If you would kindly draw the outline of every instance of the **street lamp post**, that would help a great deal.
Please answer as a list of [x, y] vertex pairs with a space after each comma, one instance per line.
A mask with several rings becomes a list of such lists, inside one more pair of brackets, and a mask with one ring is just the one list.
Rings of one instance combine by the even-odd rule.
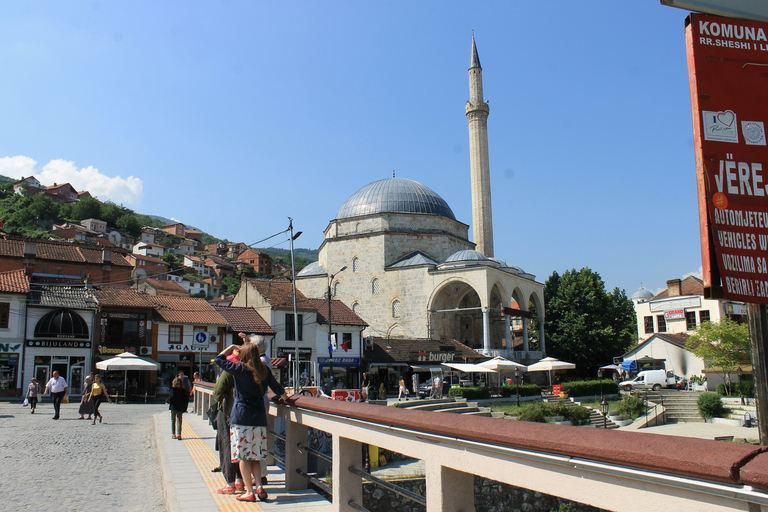
[[328, 302], [328, 339], [329, 361], [329, 377], [332, 390], [334, 388], [333, 377], [333, 358], [332, 335], [333, 337], [332, 328], [332, 318], [331, 314], [332, 296], [332, 282], [335, 276], [347, 269], [347, 266], [342, 266], [336, 273], [328, 275], [328, 288], [327, 292]]
[[740, 404], [744, 406], [744, 394], [742, 388], [742, 379], [743, 371], [741, 367], [739, 366], [737, 371], [738, 375], [738, 383], [740, 395]]
[[292, 298], [293, 300], [293, 315], [294, 329], [295, 347], [293, 371], [293, 382], [294, 390], [298, 390], [298, 380], [300, 367], [299, 360], [299, 339], [298, 320], [295, 278], [294, 245], [294, 240], [298, 238], [302, 233], [301, 230], [294, 235], [293, 229], [292, 218], [289, 217], [290, 243], [291, 265]]
[[607, 428], [607, 419], [608, 405], [607, 401], [603, 398], [602, 398], [600, 406], [601, 408], [601, 412], [603, 416], [603, 429]]
[[603, 382], [602, 380], [603, 374], [602, 370], [598, 370], [598, 371], [597, 375], [600, 383], [600, 392], [601, 402], [602, 402], [604, 398], [603, 391]]
[[520, 404], [519, 389], [519, 368], [515, 367], [515, 373], [516, 393], [516, 404], [518, 408]]

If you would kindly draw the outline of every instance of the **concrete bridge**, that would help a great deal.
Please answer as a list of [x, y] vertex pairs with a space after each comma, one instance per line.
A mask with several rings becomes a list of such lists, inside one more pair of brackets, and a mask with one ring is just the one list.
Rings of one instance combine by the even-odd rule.
[[[426, 496], [413, 496], [415, 502], [424, 504], [428, 512], [475, 511], [474, 475], [609, 510], [646, 512], [654, 510], [703, 511], [768, 511], [768, 455], [766, 447], [701, 439], [513, 421], [495, 418], [475, 417], [335, 401], [321, 398], [299, 397], [292, 406], [270, 405], [270, 420], [273, 427], [276, 416], [285, 420], [285, 494], [306, 492], [308, 463], [307, 436], [309, 427], [332, 434], [332, 502], [327, 509], [337, 511], [363, 511], [363, 483], [366, 478], [361, 454], [363, 443], [378, 446], [424, 461], [426, 479]], [[205, 411], [210, 400], [210, 384], [196, 384], [195, 411]]]

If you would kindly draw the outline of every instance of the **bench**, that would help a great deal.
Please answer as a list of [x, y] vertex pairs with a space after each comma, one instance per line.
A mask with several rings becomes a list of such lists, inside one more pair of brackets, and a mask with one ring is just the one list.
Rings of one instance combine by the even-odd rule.
[[718, 436], [714, 437], [714, 440], [719, 441], [733, 441], [734, 437], [735, 436], [732, 435], [728, 436]]

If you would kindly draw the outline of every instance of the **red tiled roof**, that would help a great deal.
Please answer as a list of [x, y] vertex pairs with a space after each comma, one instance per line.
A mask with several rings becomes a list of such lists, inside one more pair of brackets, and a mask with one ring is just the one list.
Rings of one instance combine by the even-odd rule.
[[[252, 278], [246, 281], [257, 290], [270, 304], [274, 308], [287, 308], [293, 306], [293, 289], [291, 281], [287, 279], [274, 279]], [[296, 302], [298, 308], [315, 310], [314, 304], [298, 290], [296, 290]]]
[[182, 323], [204, 325], [217, 325], [226, 326], [227, 322], [215, 309], [202, 298], [183, 297], [171, 296], [157, 296], [147, 295], [147, 298], [154, 304], [155, 318], [160, 321], [172, 323]]
[[170, 293], [177, 293], [185, 295], [189, 295], [189, 292], [183, 287], [177, 283], [173, 281], [156, 279], [152, 278], [146, 278], [146, 284], [159, 291]]
[[[339, 325], [360, 326], [367, 327], [368, 325], [365, 321], [353, 312], [348, 306], [339, 300], [333, 299], [331, 302], [331, 321], [333, 325]], [[317, 319], [317, 324], [327, 324], [328, 307], [328, 303], [327, 299], [309, 299], [314, 305], [318, 312]]]
[[133, 258], [139, 260], [151, 262], [159, 264], [167, 265], [166, 261], [159, 258], [154, 257], [150, 256], [146, 256], [139, 254], [134, 254], [133, 253], [125, 255], [128, 259]]
[[0, 292], [7, 293], [21, 293], [25, 294], [29, 292], [29, 278], [21, 268], [17, 270], [14, 270], [0, 273]]
[[270, 335], [276, 334], [273, 330], [257, 311], [252, 308], [246, 307], [232, 307], [213, 305], [214, 310], [222, 316], [227, 322], [232, 330], [236, 332], [253, 333], [257, 334]]
[[444, 352], [455, 354], [452, 362], [465, 363], [473, 363], [477, 361], [486, 360], [486, 356], [455, 340], [404, 339], [394, 338], [379, 338], [373, 337], [374, 345], [373, 350], [365, 350], [365, 358], [370, 362], [384, 363], [393, 362], [402, 362], [418, 364], [431, 364], [438, 366], [441, 362], [426, 363], [418, 359], [418, 352], [431, 352], [435, 353]]
[[[702, 280], [692, 275], [690, 275], [681, 280], [682, 296], [691, 295], [704, 295], [704, 286]], [[650, 300], [654, 300], [669, 297], [668, 289], [665, 289]]]
[[117, 306], [153, 308], [153, 303], [147, 298], [148, 295], [131, 288], [118, 287], [114, 286], [97, 286], [93, 288], [93, 293], [98, 303], [103, 306]]
[[[29, 240], [36, 245], [36, 259], [81, 263], [102, 264], [104, 249], [97, 245], [51, 241], [47, 240]], [[24, 240], [11, 239], [0, 239], [0, 256], [4, 256], [22, 258], [25, 244]], [[120, 250], [111, 250], [111, 265], [131, 267], [132, 265], [126, 259]]]

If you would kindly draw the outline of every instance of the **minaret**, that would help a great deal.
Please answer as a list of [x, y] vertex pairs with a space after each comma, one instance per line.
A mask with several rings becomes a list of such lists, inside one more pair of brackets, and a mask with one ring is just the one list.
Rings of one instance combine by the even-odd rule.
[[473, 238], [476, 245], [476, 250], [488, 257], [494, 257], [489, 162], [487, 128], [487, 119], [489, 112], [489, 105], [483, 101], [482, 70], [478, 56], [473, 31], [472, 38], [472, 46], [469, 73], [470, 99], [467, 103], [465, 110], [469, 126], [469, 139], [471, 174]]

